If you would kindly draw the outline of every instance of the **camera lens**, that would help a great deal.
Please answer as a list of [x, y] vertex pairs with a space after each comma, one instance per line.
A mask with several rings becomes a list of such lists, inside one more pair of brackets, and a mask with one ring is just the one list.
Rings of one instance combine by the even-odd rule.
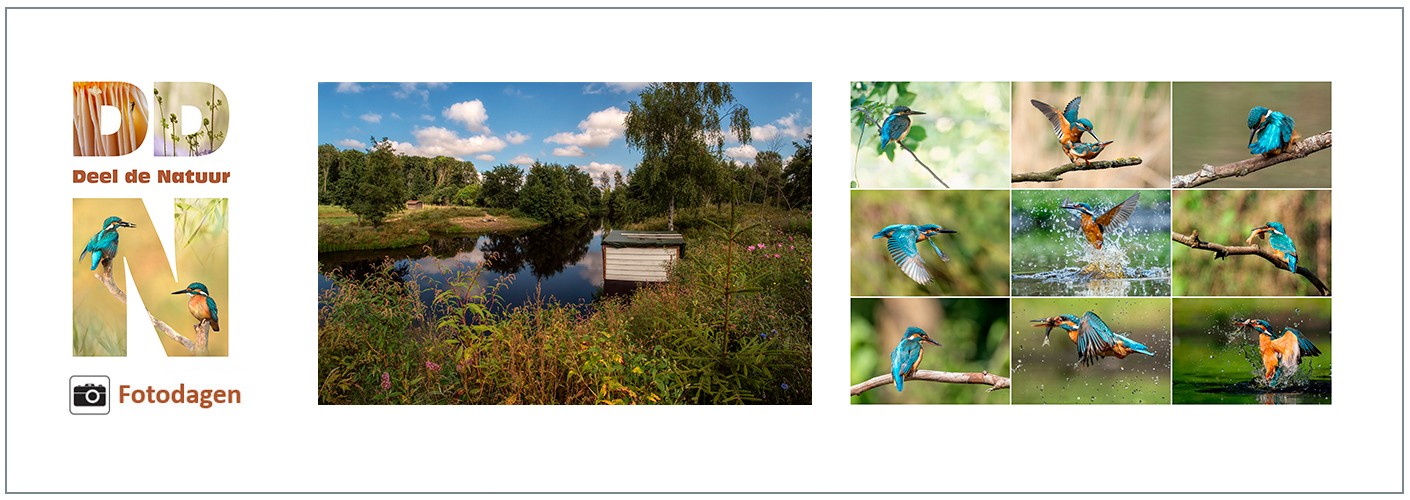
[[85, 394], [85, 399], [89, 404], [96, 405], [98, 404], [100, 397], [99, 392], [95, 389], [88, 389]]

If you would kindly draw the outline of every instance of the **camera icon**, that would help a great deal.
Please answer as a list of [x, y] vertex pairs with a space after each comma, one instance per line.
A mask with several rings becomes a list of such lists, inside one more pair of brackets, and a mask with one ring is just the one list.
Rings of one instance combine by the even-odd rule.
[[69, 379], [72, 390], [72, 398], [70, 402], [70, 413], [77, 415], [100, 415], [109, 414], [110, 406], [108, 398], [109, 376], [73, 376]]

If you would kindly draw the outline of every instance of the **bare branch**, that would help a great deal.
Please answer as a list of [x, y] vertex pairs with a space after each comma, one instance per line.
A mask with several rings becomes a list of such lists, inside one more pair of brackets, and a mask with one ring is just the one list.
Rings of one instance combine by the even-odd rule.
[[[1233, 255], [1258, 255], [1282, 270], [1287, 270], [1289, 266], [1270, 251], [1255, 244], [1251, 244], [1243, 246], [1231, 246], [1208, 242], [1199, 239], [1197, 231], [1194, 231], [1189, 235], [1172, 232], [1171, 236], [1173, 241], [1194, 249], [1214, 252], [1216, 259], [1221, 259]], [[1313, 271], [1303, 266], [1298, 266], [1296, 273], [1302, 276], [1315, 287], [1320, 295], [1331, 296], [1331, 289], [1317, 277]]]
[[1199, 171], [1188, 174], [1173, 176], [1172, 181], [1172, 188], [1191, 188], [1228, 177], [1240, 177], [1283, 162], [1301, 158], [1330, 147], [1332, 143], [1332, 132], [1331, 130], [1309, 137], [1289, 146], [1283, 153], [1271, 156], [1260, 155], [1220, 166], [1204, 165]]
[[1011, 183], [1026, 182], [1055, 182], [1061, 180], [1061, 175], [1075, 171], [1086, 171], [1140, 165], [1144, 161], [1138, 157], [1128, 157], [1105, 161], [1091, 162], [1090, 165], [1071, 163], [1054, 168], [1047, 171], [1039, 172], [1016, 173], [1011, 176]]
[[[209, 321], [201, 320], [194, 328], [197, 337], [193, 340], [182, 335], [166, 323], [158, 319], [148, 311], [146, 311], [149, 319], [155, 329], [170, 338], [182, 344], [188, 351], [200, 355], [208, 354]], [[128, 302], [125, 292], [118, 288], [111, 275], [111, 266], [104, 265], [101, 271], [95, 271], [94, 276], [104, 285], [107, 290], [125, 306]]]
[[[914, 160], [919, 164], [936, 180], [946, 188], [951, 187], [937, 175], [931, 168], [918, 158], [915, 153], [899, 141], [895, 141], [895, 144], [910, 153]], [[854, 111], [861, 111], [861, 115], [865, 121], [877, 128], [879, 135], [881, 132], [881, 124], [872, 118], [868, 112], [863, 108], [859, 106], [851, 109]], [[856, 162], [854, 157], [854, 183], [856, 179], [855, 172], [855, 166]], [[858, 150], [860, 150], [861, 137], [859, 137], [859, 142]]]
[[[917, 380], [946, 383], [990, 385], [989, 392], [997, 390], [1010, 388], [1011, 382], [1009, 378], [991, 374], [986, 371], [979, 373], [962, 373], [925, 370], [917, 370], [914, 375], [906, 378], [907, 381]], [[877, 376], [851, 387], [851, 395], [856, 396], [874, 388], [894, 383], [891, 374]]]

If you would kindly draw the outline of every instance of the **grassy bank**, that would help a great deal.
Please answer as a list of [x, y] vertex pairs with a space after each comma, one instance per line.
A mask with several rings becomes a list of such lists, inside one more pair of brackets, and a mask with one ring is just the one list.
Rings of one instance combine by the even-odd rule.
[[544, 223], [528, 217], [512, 215], [506, 210], [451, 206], [430, 206], [414, 211], [403, 211], [393, 215], [380, 227], [358, 222], [356, 215], [336, 206], [319, 205], [319, 252], [400, 248], [424, 244], [429, 240], [431, 234], [460, 234], [481, 233], [527, 229]]
[[727, 213], [708, 211], [676, 220], [688, 240], [686, 258], [671, 270], [672, 281], [640, 288], [629, 297], [603, 298], [584, 309], [546, 299], [495, 314], [487, 305], [496, 300], [494, 287], [485, 290], [471, 275], [459, 276], [451, 290], [440, 291], [432, 311], [424, 310], [415, 281], [401, 279], [389, 269], [363, 277], [336, 276], [320, 313], [319, 346], [320, 404], [734, 404], [738, 403], [807, 404], [811, 399], [811, 245], [806, 214], [758, 207], [741, 211], [737, 224], [730, 224]]

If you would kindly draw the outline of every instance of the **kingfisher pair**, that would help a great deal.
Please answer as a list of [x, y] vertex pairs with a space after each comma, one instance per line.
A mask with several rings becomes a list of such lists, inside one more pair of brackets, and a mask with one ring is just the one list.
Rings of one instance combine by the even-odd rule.
[[907, 135], [912, 124], [911, 115], [916, 115], [927, 114], [923, 112], [912, 110], [906, 106], [896, 106], [890, 114], [885, 118], [880, 127], [880, 150], [884, 151], [888, 144], [893, 141], [900, 143]]
[[1294, 128], [1295, 123], [1292, 117], [1281, 112], [1271, 110], [1262, 106], [1255, 106], [1250, 111], [1247, 118], [1247, 126], [1251, 131], [1248, 143], [1250, 153], [1260, 155], [1271, 156], [1283, 153], [1289, 145], [1300, 140], [1300, 135]]
[[1253, 229], [1247, 241], [1251, 245], [1253, 237], [1268, 238], [1272, 253], [1285, 265], [1287, 270], [1295, 274], [1298, 268], [1297, 263], [1298, 254], [1295, 245], [1280, 222], [1268, 222], [1264, 225]]
[[1270, 387], [1275, 387], [1281, 378], [1292, 375], [1297, 371], [1303, 356], [1321, 356], [1321, 351], [1296, 328], [1286, 327], [1277, 335], [1273, 335], [1269, 321], [1259, 319], [1248, 319], [1243, 321], [1235, 321], [1234, 325], [1243, 328], [1250, 328], [1259, 335], [1259, 349], [1264, 369], [1264, 379]]
[[1154, 357], [1155, 353], [1150, 348], [1123, 335], [1116, 333], [1109, 327], [1093, 311], [1087, 311], [1080, 320], [1074, 315], [1065, 314], [1044, 319], [1032, 320], [1034, 327], [1046, 327], [1043, 345], [1049, 345], [1049, 335], [1054, 327], [1060, 327], [1067, 331], [1071, 340], [1076, 344], [1079, 363], [1084, 366], [1090, 366], [1102, 358], [1112, 356], [1122, 359], [1133, 353], [1137, 353]]
[[[1074, 165], [1080, 158], [1086, 165], [1090, 165], [1090, 160], [1099, 155], [1112, 141], [1103, 142], [1094, 134], [1092, 123], [1086, 118], [1079, 118], [1079, 110], [1082, 96], [1078, 96], [1069, 102], [1060, 114], [1053, 106], [1041, 101], [1031, 98], [1030, 103], [1044, 114], [1051, 124], [1063, 150]], [[1096, 142], [1087, 143], [1081, 142], [1083, 134], [1090, 134]]]
[[923, 343], [927, 342], [942, 348], [942, 345], [934, 340], [922, 329], [912, 326], [907, 329], [902, 339], [891, 353], [892, 378], [898, 392], [902, 391], [905, 379], [914, 375], [923, 356]]
[[931, 237], [944, 233], [957, 233], [957, 230], [947, 229], [935, 224], [916, 225], [904, 224], [894, 224], [886, 227], [874, 235], [873, 239], [887, 237], [887, 249], [895, 264], [909, 277], [921, 285], [927, 284], [933, 280], [920, 255], [917, 245], [920, 241], [928, 241], [943, 262], [948, 262], [949, 258], [939, 248]]
[[1097, 250], [1102, 249], [1105, 236], [1107, 231], [1126, 222], [1132, 214], [1138, 203], [1140, 194], [1137, 192], [1098, 216], [1091, 206], [1086, 203], [1071, 203], [1065, 198], [1060, 208], [1076, 211], [1080, 217], [1080, 227], [1085, 238]]
[[[96, 270], [100, 263], [106, 269], [111, 269], [113, 260], [117, 255], [119, 238], [118, 228], [136, 228], [134, 224], [124, 221], [119, 216], [109, 216], [103, 223], [102, 229], [92, 237], [82, 250], [79, 259], [87, 255], [92, 254], [90, 270]], [[203, 283], [193, 282], [184, 289], [172, 293], [172, 295], [186, 293], [192, 296], [188, 303], [188, 312], [200, 322], [205, 321], [210, 323], [214, 331], [219, 331], [217, 303], [209, 296], [209, 290]]]

